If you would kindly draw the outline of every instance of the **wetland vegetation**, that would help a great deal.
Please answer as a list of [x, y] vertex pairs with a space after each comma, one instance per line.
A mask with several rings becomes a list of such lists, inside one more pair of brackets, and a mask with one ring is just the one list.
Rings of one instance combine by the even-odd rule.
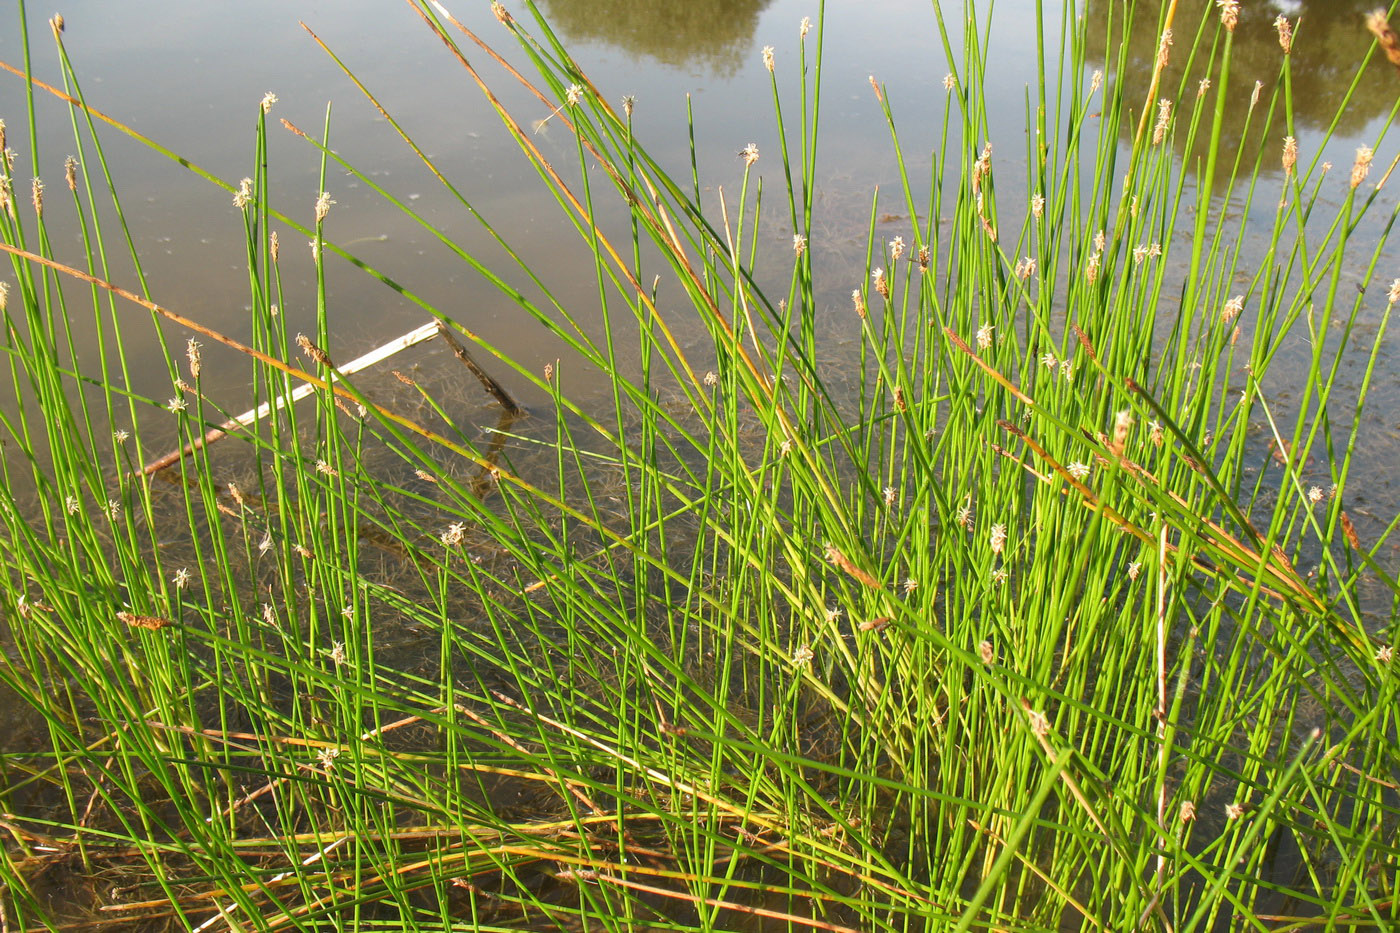
[[[25, 60], [52, 45], [64, 86], [27, 85], [28, 114], [7, 115], [0, 248], [6, 253], [0, 467], [0, 926], [7, 930], [1213, 930], [1392, 929], [1400, 920], [1396, 519], [1357, 509], [1378, 477], [1362, 468], [1400, 271], [1387, 240], [1398, 208], [1383, 146], [1396, 103], [1346, 165], [1323, 161], [1332, 132], [1400, 43], [1381, 12], [1333, 88], [1331, 120], [1296, 102], [1292, 60], [1311, 51], [1307, 16], [1270, 21], [1269, 74], [1236, 110], [1238, 4], [1069, 4], [1026, 19], [1040, 75], [1015, 116], [988, 108], [989, 12], [938, 4], [930, 44], [949, 58], [936, 150], [906, 159], [900, 130], [927, 110], [872, 77], [868, 90], [884, 118], [867, 140], [895, 154], [900, 184], [871, 194], [858, 271], [818, 266], [824, 49], [834, 43], [818, 7], [763, 55], [772, 141], [744, 146], [725, 179], [649, 156], [628, 90], [595, 85], [532, 5], [504, 7], [478, 32], [429, 1], [409, 9], [480, 89], [576, 236], [596, 284], [587, 311], [557, 297], [549, 261], [494, 233], [475, 177], [454, 178], [386, 107], [383, 121], [441, 182], [423, 201], [402, 200], [336, 147], [335, 126], [281, 123], [275, 95], [251, 102], [250, 177], [221, 180], [243, 234], [248, 320], [238, 335], [211, 328], [150, 293], [106, 150], [121, 132], [176, 162], [180, 157], [85, 103], [82, 69], [66, 58], [62, 21], [24, 39]], [[365, 186], [496, 289], [519, 323], [562, 348], [545, 367], [522, 362], [327, 234], [344, 179]], [[428, 339], [364, 367], [341, 358], [333, 274], [419, 302]], [[288, 133], [321, 163], [317, 190], [283, 203], [268, 145]], [[70, 102], [73, 158], [60, 176], [35, 140], [42, 98]], [[495, 241], [490, 262], [436, 227], [424, 203], [476, 219]], [[309, 328], [296, 331], [284, 277], [314, 270]], [[158, 345], [170, 390], [144, 392], [137, 352]], [[246, 371], [245, 393], [205, 390], [213, 366]]]

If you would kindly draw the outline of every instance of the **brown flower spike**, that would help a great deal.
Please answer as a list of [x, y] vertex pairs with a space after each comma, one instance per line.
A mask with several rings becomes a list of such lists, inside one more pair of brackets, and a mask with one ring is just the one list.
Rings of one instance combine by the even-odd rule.
[[1369, 13], [1366, 20], [1367, 27], [1375, 36], [1377, 41], [1387, 58], [1396, 68], [1400, 71], [1400, 36], [1390, 27], [1384, 8], [1378, 8]]

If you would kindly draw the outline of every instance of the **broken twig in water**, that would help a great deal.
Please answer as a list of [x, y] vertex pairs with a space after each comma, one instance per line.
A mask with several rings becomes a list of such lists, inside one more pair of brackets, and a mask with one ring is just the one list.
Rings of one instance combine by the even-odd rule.
[[516, 415], [525, 414], [525, 409], [517, 403], [507, 391], [479, 365], [467, 350], [452, 334], [444, 323], [438, 322], [436, 326], [439, 333], [452, 349], [455, 354], [509, 414]]

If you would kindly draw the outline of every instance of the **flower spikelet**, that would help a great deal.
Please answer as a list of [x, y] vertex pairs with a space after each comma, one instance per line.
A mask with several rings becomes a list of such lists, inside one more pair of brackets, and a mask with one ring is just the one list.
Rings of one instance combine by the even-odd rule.
[[1173, 104], [1170, 100], [1161, 99], [1158, 104], [1158, 115], [1153, 134], [1153, 145], [1160, 144], [1164, 139], [1168, 128]]
[[1220, 9], [1220, 21], [1227, 31], [1233, 33], [1238, 23], [1239, 13], [1239, 0], [1217, 0], [1217, 4]]
[[233, 197], [233, 204], [236, 208], [243, 209], [252, 201], [253, 193], [252, 183], [252, 178], [245, 178], [240, 181], [239, 187]]
[[187, 342], [186, 354], [192, 379], [198, 380], [202, 369], [201, 344], [193, 338], [189, 338]]
[[1353, 190], [1360, 186], [1367, 176], [1374, 156], [1373, 150], [1366, 146], [1361, 146], [1356, 151], [1356, 155], [1351, 174], [1350, 186]]
[[1281, 163], [1286, 178], [1291, 176], [1295, 168], [1298, 156], [1298, 150], [1296, 138], [1290, 135], [1285, 137], [1283, 145], [1283, 150], [1281, 158]]
[[330, 207], [336, 203], [330, 196], [328, 192], [323, 191], [318, 195], [315, 205], [315, 220], [317, 224], [322, 223], [328, 214]]

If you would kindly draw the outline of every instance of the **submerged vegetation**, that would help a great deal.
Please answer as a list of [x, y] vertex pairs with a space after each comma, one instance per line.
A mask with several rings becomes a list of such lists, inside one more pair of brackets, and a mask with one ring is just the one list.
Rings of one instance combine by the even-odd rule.
[[[88, 109], [54, 23], [68, 91], [30, 85], [29, 136], [12, 126], [1, 228], [8, 258], [0, 536], [0, 676], [11, 734], [0, 747], [0, 922], [8, 929], [612, 929], [1021, 930], [1388, 929], [1400, 922], [1394, 525], [1348, 512], [1372, 479], [1357, 469], [1366, 406], [1399, 288], [1382, 277], [1395, 202], [1369, 147], [1329, 172], [1321, 138], [1295, 132], [1290, 56], [1309, 36], [1280, 17], [1275, 72], [1221, 145], [1232, 68], [1233, 2], [1189, 22], [1138, 3], [1089, 27], [1071, 2], [1030, 22], [1042, 57], [1023, 125], [984, 107], [989, 20], [974, 11], [938, 12], [947, 108], [927, 178], [901, 154], [897, 95], [871, 79], [902, 174], [899, 192], [872, 197], [864, 271], [840, 282], [813, 262], [823, 31], [816, 11], [787, 50], [766, 50], [779, 146], [744, 149], [741, 178], [726, 188], [655, 163], [633, 133], [633, 102], [592, 84], [541, 18], [526, 24], [496, 3], [497, 35], [482, 39], [430, 2], [415, 9], [475, 82], [496, 41], [515, 41], [536, 75], [502, 72], [539, 98], [527, 113], [494, 106], [592, 257], [600, 319], [569, 310], [523, 259], [499, 268], [445, 242], [568, 353], [542, 371], [516, 362], [425, 302], [501, 405], [501, 422], [482, 431], [448, 373], [338, 366], [324, 269], [349, 260], [373, 283], [414, 294], [323, 236], [331, 193], [292, 209], [271, 201], [266, 146], [275, 99], [261, 104], [251, 179], [229, 185], [246, 229], [251, 339], [246, 345], [161, 307], [140, 276], [118, 284], [113, 263], [131, 244], [101, 148], [107, 118]], [[65, 184], [35, 185], [34, 96], [69, 93], [77, 151]], [[308, 236], [317, 273], [317, 331], [296, 335], [285, 323], [282, 270]], [[253, 396], [227, 403], [201, 391], [205, 352], [220, 343], [247, 359]], [[1161, 39], [1146, 96], [1128, 96], [1119, 78], [1144, 16]], [[167, 400], [133, 392], [133, 353], [160, 340], [173, 388]], [[290, 126], [330, 171], [374, 183], [320, 132]], [[531, 125], [541, 114], [575, 146], [573, 167], [545, 159]], [[441, 176], [440, 204], [471, 210], [471, 183]], [[72, 211], [82, 252], [48, 236], [58, 211]], [[165, 444], [190, 448], [163, 469], [143, 469]], [[1085, 65], [1089, 42], [1112, 51], [1104, 76]], [[1335, 377], [1350, 360], [1363, 375], [1353, 391]], [[604, 397], [575, 388], [603, 373]], [[887, 214], [910, 219], [887, 239]]]

